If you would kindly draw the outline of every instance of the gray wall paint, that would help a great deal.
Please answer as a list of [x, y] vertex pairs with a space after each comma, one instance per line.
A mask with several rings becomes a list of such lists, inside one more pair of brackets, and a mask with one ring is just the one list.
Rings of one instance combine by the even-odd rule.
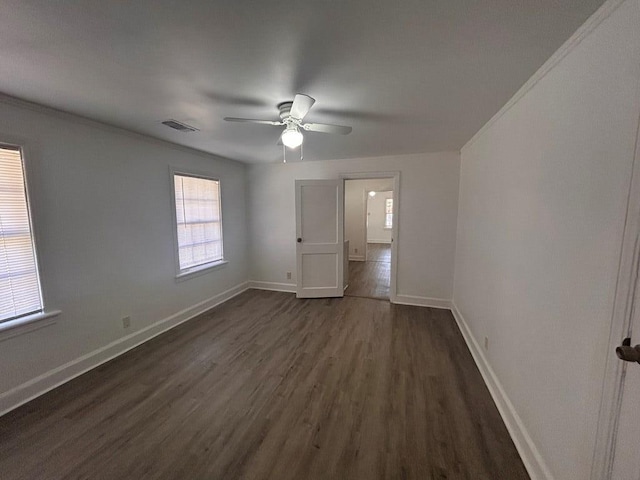
[[488, 335], [490, 348], [485, 354], [514, 407], [556, 479], [589, 479], [605, 360], [611, 316], [640, 105], [640, 26], [638, 0], [629, 0], [586, 37], [520, 99], [462, 151], [454, 301], [479, 343]]
[[[49, 113], [0, 102], [0, 141], [26, 145], [27, 172], [46, 309], [59, 309], [63, 312], [55, 325], [0, 342], [0, 394], [122, 337], [246, 281], [247, 277], [247, 244], [244, 165], [170, 145], [62, 114]], [[226, 267], [178, 283], [175, 279], [174, 249], [169, 165], [208, 173], [221, 179]], [[124, 331], [120, 318], [131, 315], [132, 327]]]
[[252, 165], [248, 170], [251, 249], [251, 279], [257, 281], [286, 283], [286, 271], [294, 272], [291, 282], [295, 284], [295, 206], [294, 179], [338, 178], [341, 173], [384, 172], [401, 171], [400, 186], [398, 265], [398, 294], [446, 300], [451, 300], [455, 244], [459, 170], [459, 154], [455, 152], [436, 153], [375, 158]]
[[[248, 278], [269, 282], [286, 282], [285, 271], [295, 272], [294, 178], [334, 178], [344, 172], [401, 171], [400, 230], [398, 294], [453, 300], [477, 339], [491, 338], [486, 357], [556, 479], [588, 478], [606, 349], [636, 126], [639, 112], [640, 44], [635, 0], [628, 0], [510, 109], [463, 150], [462, 158], [455, 152], [332, 161], [277, 164], [252, 167], [171, 146], [89, 122], [0, 102], [0, 140], [27, 146], [28, 176], [46, 307], [64, 311], [54, 326], [2, 341], [0, 345], [0, 394], [124, 336], [120, 317], [131, 315], [133, 332], [244, 282]], [[180, 283], [175, 282], [169, 172], [169, 165], [211, 173], [222, 180], [226, 267]]]

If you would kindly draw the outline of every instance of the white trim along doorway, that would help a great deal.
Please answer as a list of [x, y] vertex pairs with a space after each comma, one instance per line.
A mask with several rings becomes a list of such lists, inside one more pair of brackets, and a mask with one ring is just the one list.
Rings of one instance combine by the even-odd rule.
[[391, 303], [397, 303], [397, 266], [399, 239], [400, 209], [400, 172], [396, 171], [389, 172], [368, 172], [344, 173], [339, 176], [343, 181], [350, 180], [389, 179], [393, 179], [393, 217], [391, 242], [390, 288], [389, 291], [389, 299]]

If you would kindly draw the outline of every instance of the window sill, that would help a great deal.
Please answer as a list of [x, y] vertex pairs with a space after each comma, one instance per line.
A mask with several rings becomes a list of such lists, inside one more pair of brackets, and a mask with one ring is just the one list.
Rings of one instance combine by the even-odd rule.
[[203, 275], [211, 271], [222, 267], [228, 264], [228, 261], [224, 260], [220, 260], [220, 261], [204, 264], [179, 273], [176, 276], [176, 281], [183, 281], [193, 277]]
[[56, 317], [62, 313], [59, 309], [54, 311], [42, 312], [11, 320], [0, 323], [0, 342], [5, 340], [55, 324], [57, 322]]

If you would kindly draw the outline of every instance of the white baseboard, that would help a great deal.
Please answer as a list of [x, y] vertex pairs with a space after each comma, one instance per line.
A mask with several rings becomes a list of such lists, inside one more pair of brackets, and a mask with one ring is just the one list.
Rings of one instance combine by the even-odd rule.
[[443, 309], [451, 309], [451, 301], [446, 299], [430, 298], [426, 297], [398, 294], [392, 299], [392, 303], [406, 305], [427, 307]]
[[452, 301], [452, 313], [489, 391], [509, 432], [512, 439], [532, 480], [553, 480], [553, 477], [522, 421], [504, 390], [495, 373], [488, 362], [465, 320]]
[[0, 394], [0, 416], [94, 368], [179, 325], [247, 290], [249, 286], [247, 281], [228, 290], [196, 304], [95, 350], [51, 370], [20, 385]]
[[365, 256], [363, 255], [350, 255], [349, 257], [349, 261], [365, 261]]
[[[0, 416], [41, 395], [169, 330], [238, 295], [250, 288], [288, 292], [295, 292], [296, 284], [270, 282], [250, 281], [238, 285], [209, 299], [187, 308], [155, 323], [49, 371], [6, 392], [0, 394]], [[479, 345], [457, 307], [449, 300], [406, 295], [397, 295], [394, 302], [399, 304], [450, 309], [496, 405], [532, 480], [553, 480], [551, 473], [491, 367], [487, 361]]]
[[295, 293], [297, 288], [296, 284], [288, 283], [269, 282], [259, 281], [248, 281], [249, 288], [254, 289], [266, 290], [277, 291], [282, 292]]

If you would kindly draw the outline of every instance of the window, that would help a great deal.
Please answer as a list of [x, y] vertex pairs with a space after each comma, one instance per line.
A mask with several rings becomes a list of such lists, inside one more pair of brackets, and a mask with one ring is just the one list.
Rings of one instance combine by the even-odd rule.
[[176, 238], [179, 268], [178, 275], [200, 270], [223, 263], [223, 243], [220, 192], [219, 180], [210, 178], [179, 173], [173, 173], [176, 216]]
[[43, 305], [39, 280], [36, 255], [31, 225], [24, 173], [22, 153], [20, 148], [0, 145], [0, 323], [43, 311]]
[[392, 198], [389, 198], [385, 199], [385, 217], [384, 228], [386, 229], [390, 229], [392, 228], [393, 218], [393, 200]]

